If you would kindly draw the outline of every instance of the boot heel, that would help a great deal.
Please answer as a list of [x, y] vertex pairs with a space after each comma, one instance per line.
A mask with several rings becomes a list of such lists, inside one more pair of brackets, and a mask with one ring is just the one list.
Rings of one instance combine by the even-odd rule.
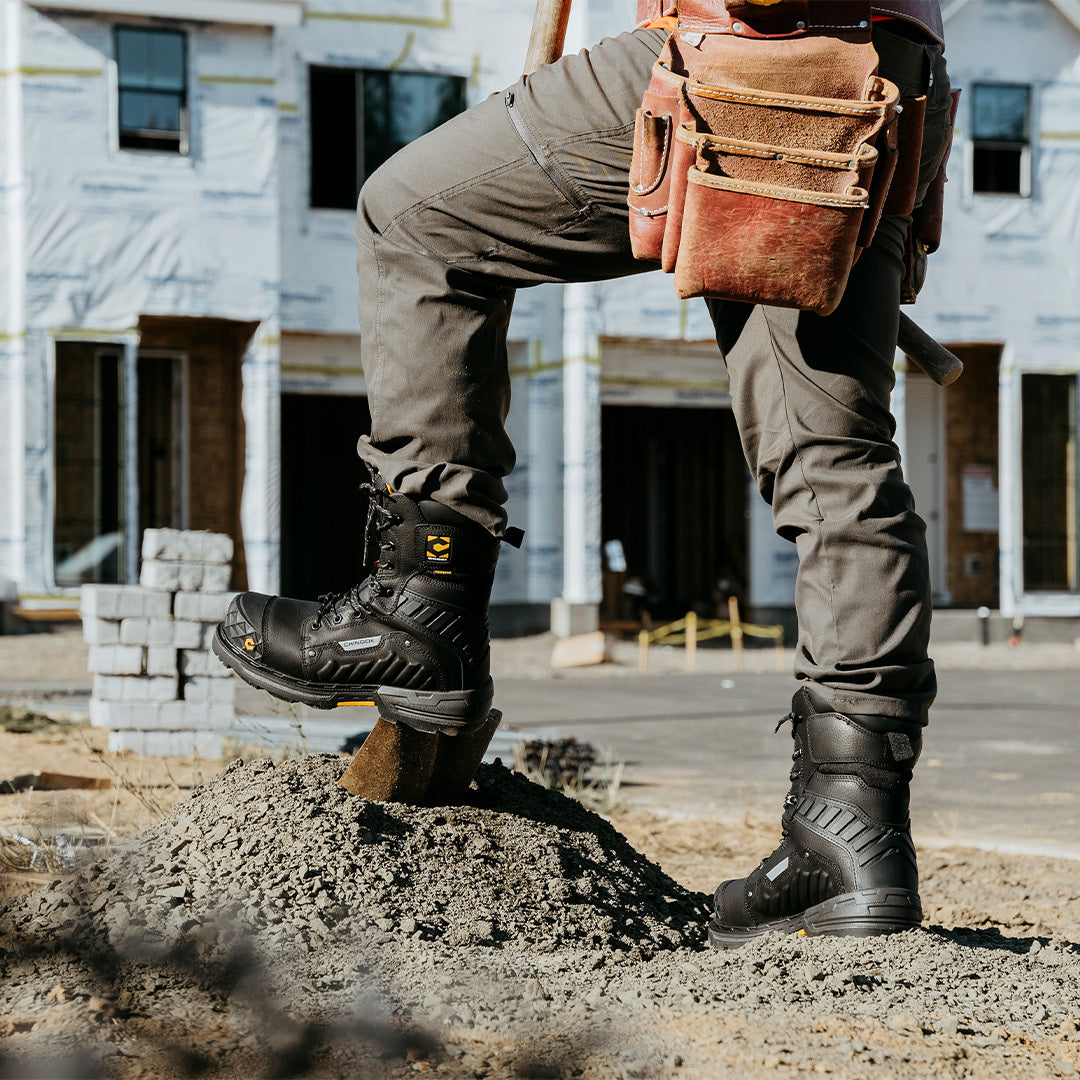
[[803, 913], [803, 926], [808, 936], [828, 935], [867, 936], [900, 932], [920, 926], [923, 916], [919, 894], [909, 890], [890, 887], [880, 887], [846, 893], [814, 906]]
[[493, 681], [489, 678], [483, 686], [473, 690], [447, 691], [442, 692], [409, 690], [386, 686], [380, 687], [373, 695], [380, 717], [392, 723], [400, 723], [419, 731], [455, 735], [468, 733], [480, 727], [486, 722], [493, 700]]

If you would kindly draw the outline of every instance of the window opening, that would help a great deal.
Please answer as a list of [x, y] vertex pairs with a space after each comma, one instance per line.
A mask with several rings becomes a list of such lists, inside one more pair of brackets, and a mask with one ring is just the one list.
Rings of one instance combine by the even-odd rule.
[[1031, 195], [1030, 132], [1031, 89], [1028, 85], [983, 83], [973, 85], [972, 92], [972, 188], [974, 193], [1021, 195], [1026, 197]]
[[465, 77], [430, 73], [340, 68], [312, 66], [309, 72], [309, 91], [311, 147], [310, 203], [313, 208], [354, 209], [362, 183], [390, 156], [415, 139], [439, 126], [465, 109], [466, 83]]
[[188, 135], [186, 34], [181, 31], [132, 27], [115, 27], [115, 53], [118, 77], [118, 112], [119, 144], [121, 148], [187, 154]]

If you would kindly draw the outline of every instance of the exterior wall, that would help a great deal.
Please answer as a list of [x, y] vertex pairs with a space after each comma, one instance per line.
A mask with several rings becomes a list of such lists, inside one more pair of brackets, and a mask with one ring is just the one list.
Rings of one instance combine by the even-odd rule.
[[141, 313], [262, 320], [275, 314], [279, 284], [277, 168], [273, 36], [269, 29], [188, 26], [191, 153], [187, 156], [116, 149], [112, 27], [125, 19], [54, 14], [23, 8], [23, 82], [27, 257], [26, 321], [29, 327], [122, 330], [134, 327]]
[[14, 74], [22, 65], [21, 0], [0, 0], [0, 241], [5, 245], [3, 258], [0, 262], [0, 578], [21, 581], [26, 549], [25, 512], [26, 455], [24, 426], [25, 334], [25, 213], [26, 187], [23, 166], [23, 127], [22, 82]]
[[[19, 401], [20, 423], [10, 428], [13, 445], [4, 455], [9, 479], [20, 463], [22, 492], [8, 498], [19, 505], [11, 520], [22, 531], [0, 546], [0, 572], [17, 578], [24, 591], [51, 588], [52, 451], [51, 342], [54, 337], [137, 343], [140, 316], [225, 319], [271, 324], [277, 313], [279, 286], [278, 168], [274, 38], [270, 28], [176, 23], [187, 31], [190, 155], [121, 151], [117, 146], [112, 26], [140, 21], [121, 15], [54, 13], [5, 1], [5, 15], [19, 42], [17, 62], [5, 71], [4, 92], [17, 87], [22, 107], [13, 131], [19, 132], [19, 217], [10, 230], [23, 243], [22, 295], [8, 306], [5, 324], [26, 329], [23, 352], [0, 364]], [[259, 560], [261, 585], [273, 585], [277, 522], [265, 507], [276, 484], [273, 460], [246, 512], [248, 539], [269, 555]], [[249, 428], [270, 429], [277, 390], [271, 395], [246, 393]], [[258, 460], [265, 463], [272, 439], [258, 446]], [[11, 206], [13, 183], [5, 189]], [[18, 340], [8, 330], [3, 342]]]
[[959, 343], [1004, 341], [1016, 344], [1019, 363], [1068, 363], [1075, 360], [1080, 333], [1080, 278], [1076, 274], [1080, 244], [1080, 191], [1075, 180], [1080, 160], [1080, 33], [1049, 0], [969, 0], [946, 24], [950, 79], [960, 89], [977, 81], [1026, 82], [1033, 86], [1032, 198], [970, 194], [970, 99], [962, 96], [946, 191], [945, 230], [941, 250], [931, 257], [927, 284], [914, 310], [920, 323], [940, 340]]
[[353, 334], [357, 333], [354, 211], [310, 208], [308, 67], [312, 65], [442, 73], [467, 77], [469, 105], [504, 87], [519, 78], [532, 12], [528, 5], [500, 5], [497, 9], [473, 0], [412, 0], [391, 4], [362, 0], [314, 0], [306, 6], [304, 25], [278, 31], [277, 70], [277, 108], [281, 158], [282, 328], [289, 333]]
[[[942, 249], [930, 258], [928, 280], [912, 315], [929, 333], [948, 344], [993, 343], [1001, 353], [998, 424], [984, 412], [991, 398], [988, 372], [980, 359], [946, 393], [950, 418], [949, 473], [950, 496], [958, 495], [963, 461], [977, 442], [979, 456], [998, 460], [1000, 500], [999, 600], [1004, 614], [1080, 614], [1080, 597], [1027, 597], [1022, 579], [1020, 377], [1026, 371], [1071, 373], [1080, 370], [1080, 189], [1075, 182], [1080, 166], [1080, 30], [1053, 0], [962, 0], [946, 7], [946, 35], [951, 83], [961, 89], [977, 81], [1022, 83], [1032, 85], [1032, 197], [971, 194], [971, 100], [961, 98], [947, 187]], [[985, 568], [991, 555], [989, 535], [973, 546], [974, 538], [950, 528], [948, 554], [953, 603], [994, 603], [998, 596], [982, 570], [973, 581], [962, 572], [964, 554], [976, 554]], [[968, 403], [982, 410], [980, 435], [962, 415]], [[1000, 445], [993, 453], [986, 443], [996, 425]]]
[[[49, 588], [52, 443], [51, 355], [56, 335], [120, 341], [133, 350], [149, 317], [228, 320], [257, 328], [240, 360], [241, 385], [231, 384], [244, 418], [243, 536], [251, 587], [273, 589], [277, 573], [279, 349], [282, 333], [294, 348], [318, 351], [320, 337], [356, 368], [353, 213], [309, 208], [307, 68], [310, 64], [448, 72], [467, 76], [469, 101], [477, 101], [517, 79], [532, 8], [473, 0], [405, 0], [392, 8], [375, 0], [313, 0], [301, 26], [277, 29], [189, 23], [190, 157], [117, 151], [111, 28], [122, 16], [45, 12], [12, 0], [3, 3], [0, 90], [0, 223], [9, 253], [0, 271], [0, 575], [16, 577], [24, 590]], [[1002, 606], [1019, 602], [1024, 592], [1010, 551], [1019, 469], [1018, 393], [1022, 371], [1080, 371], [1080, 188], [1080, 33], [1051, 0], [962, 0], [947, 6], [950, 70], [955, 86], [982, 79], [1034, 84], [1033, 198], [970, 196], [966, 136], [971, 124], [962, 105], [947, 190], [946, 233], [914, 315], [927, 330], [947, 343], [1002, 342], [1000, 447]], [[676, 300], [669, 280], [654, 272], [606, 283], [521, 291], [510, 329], [513, 400], [508, 424], [518, 449], [518, 468], [509, 481], [511, 522], [527, 529], [526, 548], [503, 551], [495, 602], [529, 608], [559, 597], [587, 605], [600, 601], [599, 410], [605, 389], [601, 338], [650, 339], [666, 346], [711, 339], [712, 329], [703, 303]], [[633, 25], [633, 0], [575, 0], [566, 49], [575, 50]], [[967, 396], [985, 408], [990, 388], [973, 364], [949, 400], [949, 429], [958, 446], [983, 458], [993, 424], [965, 421]], [[763, 565], [790, 565], [790, 548], [771, 537], [750, 552]], [[319, 382], [329, 392], [356, 392], [360, 377], [354, 370]], [[950, 561], [969, 550], [950, 533]], [[776, 580], [761, 584], [775, 603]], [[979, 547], [983, 568], [996, 561]]]

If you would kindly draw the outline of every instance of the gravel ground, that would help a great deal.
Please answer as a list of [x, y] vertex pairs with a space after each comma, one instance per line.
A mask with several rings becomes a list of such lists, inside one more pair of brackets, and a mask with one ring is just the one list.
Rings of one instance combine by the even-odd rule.
[[[799, 1072], [846, 1077], [1080, 1077], [1080, 863], [956, 848], [921, 852], [925, 928], [884, 940], [765, 938], [736, 952], [717, 955], [703, 946], [704, 895], [723, 877], [744, 874], [775, 842], [775, 821], [677, 818], [628, 809], [602, 818], [497, 766], [483, 768], [470, 806], [427, 810], [352, 800], [335, 784], [346, 759], [320, 755], [289, 762], [250, 761], [213, 775], [214, 762], [153, 761], [104, 753], [100, 731], [0, 732], [1, 777], [47, 768], [112, 776], [114, 791], [5, 795], [0, 822], [73, 823], [112, 838], [142, 831], [77, 873], [0, 876], [0, 897], [48, 881], [47, 886], [0, 903], [0, 1077], [358, 1076], [394, 1080], [424, 1072], [456, 1078], [581, 1077], [745, 1078]], [[0, 697], [22, 690], [55, 702], [89, 684], [79, 630], [0, 640]], [[1080, 663], [1073, 646], [956, 646], [934, 650], [942, 668], [1070, 668]], [[492, 643], [496, 669], [512, 676], [549, 675], [550, 636]], [[598, 679], [636, 672], [636, 644], [616, 643], [614, 665], [558, 673], [561, 679]], [[650, 655], [650, 674], [681, 670], [683, 650], [658, 648]], [[733, 671], [731, 650], [701, 649], [699, 671]], [[747, 669], [772, 670], [774, 653], [751, 649]]]
[[[733, 953], [715, 954], [703, 945], [703, 893], [719, 874], [745, 871], [772, 843], [768, 828], [753, 823], [704, 825], [638, 818], [628, 824], [636, 844], [579, 804], [496, 766], [484, 766], [469, 806], [423, 809], [353, 800], [335, 785], [346, 761], [321, 754], [289, 762], [235, 762], [123, 848], [50, 887], [6, 902], [0, 913], [0, 1076], [324, 1076], [405, 1077], [424, 1072], [453, 1077], [749, 1077], [793, 1070], [848, 1077], [1072, 1077], [1080, 1075], [1080, 892], [1076, 864], [975, 852], [937, 852], [923, 858], [928, 926], [884, 940], [765, 938]], [[642, 852], [664, 850], [666, 873]]]

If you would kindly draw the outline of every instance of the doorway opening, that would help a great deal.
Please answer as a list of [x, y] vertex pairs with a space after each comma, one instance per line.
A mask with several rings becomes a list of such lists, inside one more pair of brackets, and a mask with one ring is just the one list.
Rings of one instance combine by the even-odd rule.
[[635, 618], [645, 610], [654, 621], [680, 617], [690, 610], [709, 616], [727, 617], [727, 596], [745, 597], [747, 578], [747, 470], [731, 409], [613, 404], [602, 406], [602, 533], [605, 544], [618, 539], [625, 559], [624, 577], [605, 602], [606, 617]]
[[[138, 356], [134, 400], [125, 377], [123, 347], [111, 343], [56, 342], [54, 409], [54, 487], [53, 542], [54, 581], [58, 587], [75, 587], [87, 582], [118, 583], [126, 580], [127, 517], [130, 512], [125, 494], [130, 483], [136, 486], [138, 536], [146, 528], [187, 526], [187, 477], [186, 356], [175, 353], [146, 353]], [[134, 408], [134, 457], [127, 441], [128, 413]]]
[[1022, 452], [1023, 579], [1025, 592], [1080, 592], [1080, 553], [1078, 549], [1078, 514], [1077, 375], [1023, 374], [1021, 380]]

